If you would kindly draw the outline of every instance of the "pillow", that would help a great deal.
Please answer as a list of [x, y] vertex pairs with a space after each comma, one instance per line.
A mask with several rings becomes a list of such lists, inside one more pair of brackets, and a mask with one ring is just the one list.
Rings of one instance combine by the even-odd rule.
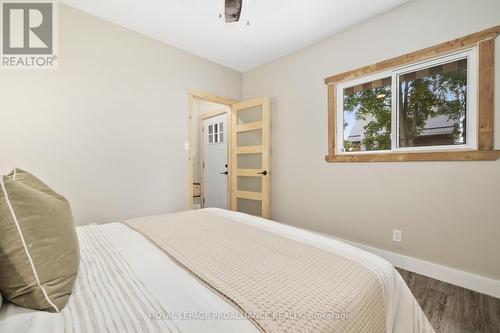
[[70, 206], [68, 201], [34, 176], [20, 169], [15, 169], [10, 175], [0, 177], [0, 291], [5, 299], [20, 306], [32, 309], [53, 312], [59, 312], [67, 303], [72, 291], [78, 270], [80, 258], [79, 246]]

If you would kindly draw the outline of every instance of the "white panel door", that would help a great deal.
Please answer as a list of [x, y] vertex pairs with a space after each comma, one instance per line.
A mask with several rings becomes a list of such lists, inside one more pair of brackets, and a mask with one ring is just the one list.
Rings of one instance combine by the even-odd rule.
[[228, 138], [227, 127], [227, 114], [221, 114], [221, 115], [203, 120], [204, 150], [204, 207], [215, 207], [224, 209], [228, 209], [228, 163], [227, 159], [228, 153], [228, 147], [227, 142]]

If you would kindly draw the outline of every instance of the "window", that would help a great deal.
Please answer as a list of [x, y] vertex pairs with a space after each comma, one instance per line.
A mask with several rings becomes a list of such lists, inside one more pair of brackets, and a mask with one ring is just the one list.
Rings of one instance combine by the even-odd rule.
[[339, 133], [343, 133], [343, 145], [340, 149], [341, 152], [382, 151], [391, 149], [391, 139], [392, 81], [390, 76], [379, 79], [344, 88], [339, 85], [339, 89], [342, 89], [343, 99], [341, 119]]
[[[467, 125], [471, 120], [467, 115], [467, 102], [473, 100], [468, 93], [467, 65], [468, 57], [427, 68], [415, 70], [398, 76], [398, 147], [439, 146], [465, 145], [468, 143], [467, 136]], [[475, 114], [474, 104], [470, 103], [471, 114]]]
[[476, 106], [475, 89], [477, 85], [476, 55], [478, 50], [474, 48], [448, 56], [354, 80], [341, 83], [337, 87], [337, 93], [339, 97], [337, 131], [340, 139], [337, 154], [349, 154], [389, 152], [434, 151], [454, 149], [476, 149], [476, 139], [477, 133], [475, 125]]
[[208, 144], [212, 144], [223, 143], [224, 141], [224, 133], [223, 122], [214, 124], [208, 126]]
[[214, 139], [213, 130], [214, 126], [213, 125], [209, 125], [208, 128], [208, 144], [212, 144], [214, 143]]
[[494, 77], [494, 40], [500, 32], [499, 26], [484, 31], [365, 67], [326, 78], [325, 82], [328, 86], [328, 150], [327, 161], [338, 162], [430, 161], [443, 160], [497, 160], [500, 156], [500, 151], [493, 149]]

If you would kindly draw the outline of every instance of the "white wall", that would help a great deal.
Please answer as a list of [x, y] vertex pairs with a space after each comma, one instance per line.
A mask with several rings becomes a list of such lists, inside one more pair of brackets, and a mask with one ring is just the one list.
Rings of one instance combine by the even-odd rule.
[[64, 5], [60, 3], [59, 52], [59, 69], [49, 71], [0, 71], [0, 173], [4, 173], [16, 166], [32, 172], [70, 199], [77, 224], [117, 221], [121, 219], [187, 209], [188, 203], [188, 182], [187, 153], [184, 149], [184, 143], [187, 139], [188, 88], [203, 89], [225, 96], [237, 99], [241, 97], [242, 78], [241, 74]]
[[[447, 162], [340, 164], [326, 163], [323, 158], [327, 152], [327, 89], [322, 80], [326, 77], [427, 47], [500, 24], [500, 0], [414, 0], [389, 12], [353, 27], [321, 42], [244, 74], [244, 98], [270, 95], [272, 100], [272, 179], [271, 210], [273, 219], [384, 249], [500, 280], [500, 162]], [[497, 38], [495, 79], [496, 149], [500, 148], [500, 38]], [[403, 244], [396, 244], [391, 241], [392, 232], [395, 228], [403, 230]]]

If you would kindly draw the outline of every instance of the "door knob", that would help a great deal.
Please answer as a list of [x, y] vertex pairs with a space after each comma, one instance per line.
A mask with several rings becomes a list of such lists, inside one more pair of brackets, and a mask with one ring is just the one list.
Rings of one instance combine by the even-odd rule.
[[265, 176], [269, 173], [265, 170], [264, 171], [257, 173], [264, 176]]
[[222, 175], [228, 175], [228, 171], [226, 171], [224, 172], [219, 173]]

